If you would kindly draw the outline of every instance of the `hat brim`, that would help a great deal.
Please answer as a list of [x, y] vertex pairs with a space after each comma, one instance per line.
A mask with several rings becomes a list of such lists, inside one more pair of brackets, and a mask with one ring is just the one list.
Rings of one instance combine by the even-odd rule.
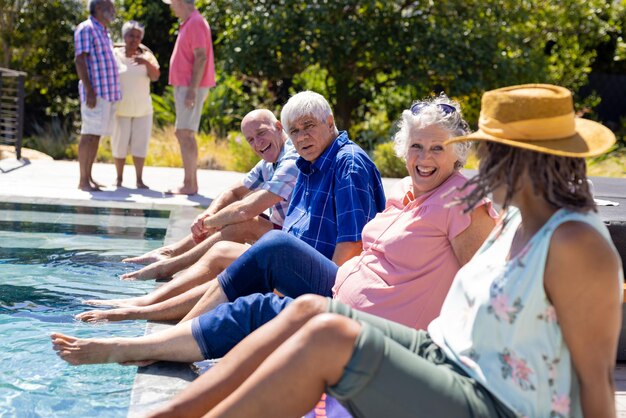
[[451, 138], [445, 142], [447, 144], [456, 142], [479, 141], [487, 141], [500, 143], [514, 147], [521, 148], [538, 152], [567, 157], [591, 157], [603, 154], [616, 142], [616, 137], [612, 131], [599, 123], [589, 120], [580, 118], [575, 119], [576, 134], [572, 136], [564, 138], [551, 140], [519, 140], [502, 138], [491, 135], [479, 130], [469, 135]]

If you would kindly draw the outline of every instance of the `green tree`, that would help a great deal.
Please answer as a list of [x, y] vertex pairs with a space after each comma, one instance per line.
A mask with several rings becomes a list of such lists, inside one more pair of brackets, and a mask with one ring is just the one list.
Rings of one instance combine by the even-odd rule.
[[575, 89], [584, 84], [595, 55], [594, 47], [606, 37], [608, 22], [603, 19], [612, 4], [604, 0], [442, 0], [435, 2], [419, 2], [396, 0], [346, 0], [342, 1], [314, 0], [299, 2], [288, 0], [201, 0], [196, 3], [217, 31], [218, 58], [226, 71], [267, 79], [280, 100], [286, 98], [296, 76], [316, 64], [324, 77], [324, 84], [341, 127], [350, 127], [355, 116], [364, 115], [371, 100], [385, 90], [404, 89], [418, 96], [434, 90], [444, 90], [450, 95], [475, 99], [484, 90], [504, 85], [531, 82], [554, 82]]
[[83, 1], [73, 0], [0, 0], [0, 37], [2, 41], [1, 57], [3, 66], [26, 72], [26, 114], [30, 121], [39, 120], [43, 117], [65, 115], [76, 109], [77, 79], [74, 68], [73, 45], [73, 32], [75, 25], [87, 16]]

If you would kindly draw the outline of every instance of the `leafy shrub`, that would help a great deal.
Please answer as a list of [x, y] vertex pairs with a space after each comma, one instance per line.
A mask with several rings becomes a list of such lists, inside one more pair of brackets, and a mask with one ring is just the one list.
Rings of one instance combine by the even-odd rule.
[[229, 152], [232, 157], [231, 163], [228, 168], [229, 170], [242, 172], [246, 172], [253, 168], [260, 159], [256, 153], [252, 149], [241, 134], [237, 132], [231, 132], [228, 136], [228, 148]]
[[151, 94], [154, 113], [154, 122], [156, 126], [161, 128], [175, 124], [176, 115], [175, 114], [175, 101], [172, 86], [167, 86], [162, 96], [154, 93]]
[[396, 156], [392, 142], [384, 142], [376, 145], [373, 151], [373, 160], [377, 167], [383, 177], [402, 178], [406, 176], [407, 172], [405, 163], [403, 160]]
[[54, 117], [49, 120], [42, 123], [42, 124], [35, 122], [30, 127], [34, 135], [24, 138], [23, 145], [25, 147], [34, 149], [49, 155], [55, 159], [73, 159], [77, 158], [78, 153], [77, 134], [72, 122], [71, 118], [67, 118], [62, 121], [59, 117]]

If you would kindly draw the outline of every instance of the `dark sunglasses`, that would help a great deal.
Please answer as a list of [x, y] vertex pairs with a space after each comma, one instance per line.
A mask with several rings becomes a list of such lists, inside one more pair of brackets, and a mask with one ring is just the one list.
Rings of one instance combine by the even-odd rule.
[[[431, 105], [431, 103], [419, 102], [417, 102], [410, 107], [410, 110], [414, 116], [418, 114], [425, 108]], [[446, 104], [435, 104], [435, 106], [436, 106], [442, 110], [445, 114], [450, 114], [456, 112], [456, 108], [450, 105]]]

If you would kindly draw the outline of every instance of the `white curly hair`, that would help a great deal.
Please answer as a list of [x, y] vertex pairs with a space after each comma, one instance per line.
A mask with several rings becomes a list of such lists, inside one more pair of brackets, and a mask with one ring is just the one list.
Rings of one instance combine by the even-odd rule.
[[[459, 103], [449, 98], [442, 92], [440, 95], [435, 97], [417, 101], [412, 104], [411, 108], [404, 110], [398, 124], [398, 132], [393, 136], [394, 148], [397, 156], [405, 160], [407, 155], [410, 142], [410, 134], [411, 128], [421, 129], [427, 126], [437, 125], [449, 132], [449, 137], [463, 136], [469, 134], [471, 131], [468, 124], [463, 118], [461, 112]], [[452, 144], [457, 158], [455, 165], [455, 170], [460, 170], [466, 163], [471, 147], [471, 142], [460, 142]], [[411, 109], [417, 107], [420, 109], [414, 113]]]

